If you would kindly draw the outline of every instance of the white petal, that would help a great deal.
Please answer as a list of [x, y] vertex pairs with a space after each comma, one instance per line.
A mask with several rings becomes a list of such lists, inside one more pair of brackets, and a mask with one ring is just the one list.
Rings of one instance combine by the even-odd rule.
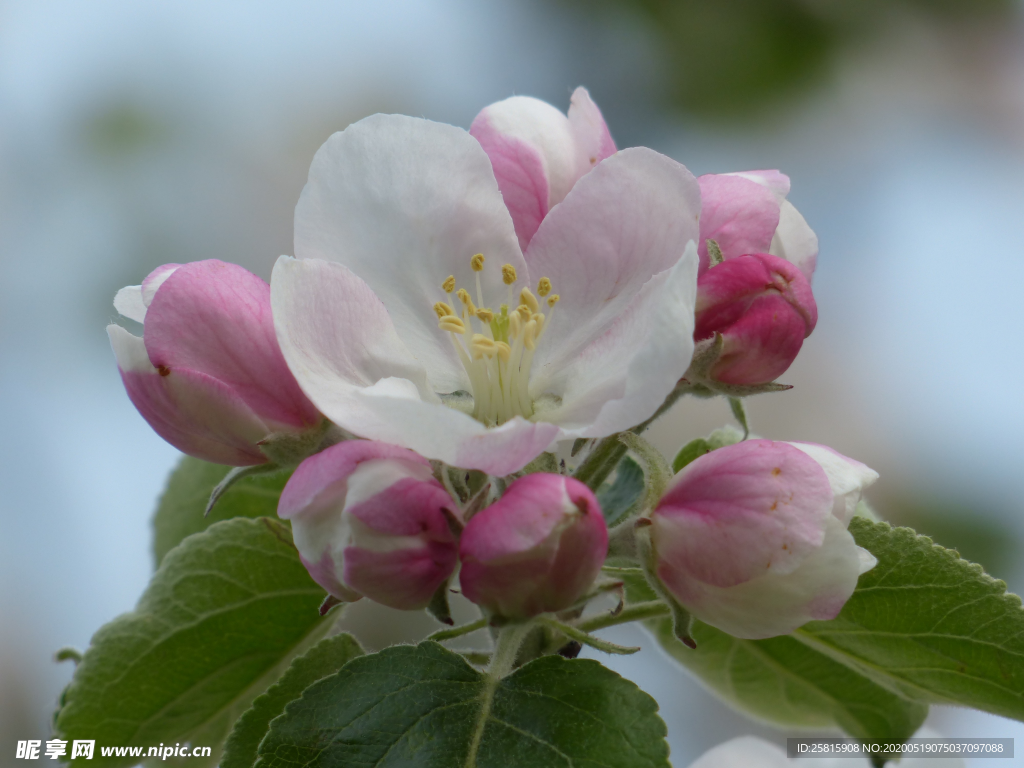
[[143, 299], [141, 284], [136, 286], [126, 286], [118, 291], [114, 299], [114, 306], [120, 315], [140, 323], [144, 323], [147, 307]]
[[723, 743], [707, 751], [691, 764], [689, 768], [791, 768], [792, 764], [785, 752], [779, 747], [763, 739], [752, 736], [742, 736]]
[[533, 371], [543, 380], [578, 356], [614, 323], [653, 276], [676, 265], [690, 241], [699, 239], [700, 190], [696, 179], [682, 165], [646, 148], [631, 148], [609, 157], [580, 179], [564, 201], [549, 212], [531, 242], [526, 256], [532, 278], [549, 277], [560, 300], [538, 348]]
[[538, 392], [543, 386], [562, 395], [561, 406], [543, 414], [543, 418], [560, 424], [569, 436], [597, 437], [630, 428], [650, 417], [687, 370], [693, 351], [694, 310], [698, 261], [695, 243], [691, 240], [682, 257], [673, 268], [652, 278], [609, 328], [558, 368], [550, 364], [551, 376], [537, 383]]
[[181, 265], [174, 263], [162, 265], [151, 272], [143, 281], [141, 286], [142, 294], [142, 299], [146, 307], [150, 306], [157, 291], [163, 284]]
[[295, 215], [295, 253], [300, 258], [324, 259], [344, 264], [369, 285], [387, 309], [399, 337], [424, 368], [437, 392], [461, 389], [465, 376], [447, 335], [439, 329], [432, 305], [445, 297], [441, 285], [450, 274], [478, 301], [470, 261], [474, 254], [483, 253], [487, 261], [481, 274], [485, 302], [495, 307], [507, 293], [501, 278], [501, 264], [510, 263], [525, 277], [526, 271], [511, 219], [495, 180], [490, 161], [479, 143], [462, 129], [421, 119], [391, 115], [373, 115], [332, 136], [316, 154]]
[[786, 259], [798, 267], [808, 280], [813, 279], [819, 247], [817, 236], [794, 206], [787, 201], [783, 201], [780, 210], [780, 221], [769, 250], [770, 254]]
[[819, 464], [825, 472], [835, 499], [832, 513], [847, 527], [854, 514], [863, 490], [873, 484], [879, 477], [878, 473], [862, 463], [849, 458], [826, 446], [810, 443], [792, 442], [790, 444], [807, 454]]
[[143, 338], [134, 335], [118, 325], [111, 324], [107, 326], [108, 335], [119, 367], [123, 372], [144, 373], [156, 373], [156, 368], [152, 365], [145, 347]]

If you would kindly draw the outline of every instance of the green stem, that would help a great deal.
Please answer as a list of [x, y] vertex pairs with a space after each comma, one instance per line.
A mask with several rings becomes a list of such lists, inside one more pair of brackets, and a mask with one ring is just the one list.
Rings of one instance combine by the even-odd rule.
[[538, 621], [571, 639], [609, 654], [628, 655], [641, 651], [640, 647], [629, 647], [620, 645], [594, 637], [578, 628], [559, 621], [550, 617], [541, 617]]
[[670, 607], [660, 600], [654, 600], [628, 606], [616, 615], [609, 614], [599, 615], [580, 622], [577, 626], [580, 631], [591, 632], [604, 628], [630, 622], [666, 616], [670, 615], [671, 611]]
[[488, 623], [487, 618], [482, 618], [469, 624], [449, 629], [440, 630], [428, 636], [426, 639], [439, 642], [445, 640], [455, 638], [486, 627]]
[[499, 682], [512, 671], [520, 644], [533, 625], [528, 623], [506, 625], [498, 630], [495, 646], [485, 677], [485, 683], [480, 700], [480, 710], [465, 762], [466, 768], [476, 768], [476, 760], [483, 734], [489, 717], [494, 695]]

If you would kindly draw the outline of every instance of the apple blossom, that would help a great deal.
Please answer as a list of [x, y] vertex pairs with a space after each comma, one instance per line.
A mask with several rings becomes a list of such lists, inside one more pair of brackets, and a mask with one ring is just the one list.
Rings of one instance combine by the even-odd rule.
[[670, 593], [696, 618], [740, 638], [757, 639], [786, 634], [810, 620], [834, 619], [854, 590], [859, 576], [874, 566], [875, 558], [855, 543], [847, 528], [862, 490], [878, 477], [872, 470], [825, 447], [812, 444], [749, 440], [715, 450], [691, 462], [675, 476], [651, 516], [651, 536], [657, 576]]
[[457, 506], [435, 478], [428, 461], [406, 449], [372, 441], [352, 440], [332, 446], [300, 463], [281, 494], [278, 510], [280, 518], [291, 520], [294, 540], [301, 559], [314, 580], [339, 600], [350, 602], [364, 596], [389, 607], [408, 610], [425, 608], [435, 591], [447, 580], [455, 568], [458, 544], [445, 515], [456, 515]]
[[256, 465], [269, 461], [259, 445], [279, 435], [298, 436], [317, 429], [323, 418], [302, 392], [288, 368], [278, 346], [270, 312], [270, 288], [264, 281], [238, 266], [212, 259], [183, 265], [169, 264], [157, 268], [139, 285], [120, 289], [114, 303], [123, 316], [144, 324], [142, 338], [113, 323], [107, 329], [126, 390], [136, 408], [159, 435], [183, 452], [212, 462], [239, 466]]
[[295, 214], [295, 258], [281, 257], [273, 270], [271, 295], [275, 324], [285, 359], [311, 401], [333, 422], [358, 436], [405, 446], [429, 458], [498, 475], [512, 474], [561, 439], [605, 436], [640, 424], [660, 406], [687, 368], [692, 354], [693, 311], [696, 286], [699, 189], [694, 177], [679, 163], [643, 147], [616, 152], [582, 177], [546, 215], [523, 253], [489, 160], [479, 142], [460, 128], [404, 116], [375, 114], [332, 136], [316, 155]]
[[804, 340], [814, 329], [817, 319], [817, 309], [810, 284], [797, 267], [784, 259], [763, 253], [754, 253], [731, 258], [702, 273], [698, 280], [695, 340], [700, 341], [720, 332], [724, 342], [719, 356], [708, 372], [708, 378], [728, 384], [755, 385], [770, 382], [786, 371], [798, 353]]
[[810, 283], [815, 268], [818, 251], [817, 237], [794, 206], [785, 199], [790, 189], [790, 179], [775, 169], [724, 174], [710, 174], [699, 177], [702, 199], [699, 251], [701, 274], [710, 266], [707, 240], [714, 239], [726, 259], [752, 253], [769, 253], [793, 263]]
[[588, 486], [572, 478], [554, 474], [536, 473], [519, 478], [510, 485], [501, 499], [471, 518], [462, 533], [459, 549], [461, 563], [460, 582], [464, 596], [494, 614], [505, 618], [520, 619], [568, 608], [584, 595], [599, 573], [607, 552], [608, 534], [599, 504]]
[[617, 151], [600, 111], [585, 88], [579, 86], [572, 95], [567, 116], [549, 104], [533, 97], [515, 96], [485, 107], [473, 121], [469, 131], [481, 144], [489, 157], [504, 201], [512, 217], [520, 247], [525, 251], [541, 222], [551, 208], [562, 201], [576, 182], [598, 163]]

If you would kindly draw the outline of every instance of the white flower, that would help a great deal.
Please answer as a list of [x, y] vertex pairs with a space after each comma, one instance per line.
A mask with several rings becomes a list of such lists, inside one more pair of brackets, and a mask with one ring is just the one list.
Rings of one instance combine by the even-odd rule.
[[499, 475], [514, 472], [561, 439], [603, 436], [632, 427], [652, 415], [686, 370], [692, 353], [700, 191], [692, 174], [676, 162], [645, 148], [623, 150], [595, 165], [544, 218], [523, 255], [488, 158], [478, 142], [463, 129], [411, 117], [375, 115], [333, 135], [317, 154], [295, 214], [295, 258], [280, 257], [272, 276], [272, 308], [282, 352], [304, 392], [328, 418], [356, 435], [408, 447], [427, 457]]

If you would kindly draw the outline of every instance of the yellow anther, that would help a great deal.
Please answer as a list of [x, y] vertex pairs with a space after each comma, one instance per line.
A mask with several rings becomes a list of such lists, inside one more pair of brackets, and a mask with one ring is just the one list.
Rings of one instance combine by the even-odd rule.
[[511, 354], [511, 348], [507, 343], [499, 341], [495, 343], [497, 354], [500, 360], [506, 363], [509, 361]]
[[539, 310], [539, 303], [533, 293], [528, 288], [524, 287], [521, 291], [520, 298], [521, 303], [527, 306], [532, 314]]
[[503, 282], [507, 285], [511, 285], [517, 281], [517, 273], [515, 267], [509, 263], [502, 266], [502, 274]]
[[547, 303], [549, 308], [553, 308], [557, 304], [560, 299], [560, 294], [551, 294], [547, 299]]
[[524, 330], [524, 345], [527, 350], [534, 350], [536, 347], [536, 340], [538, 332], [538, 325], [536, 321], [532, 319], [526, 323]]
[[476, 308], [472, 301], [471, 297], [466, 289], [460, 289], [455, 293], [459, 299], [467, 308], [470, 314], [475, 314]]
[[522, 329], [523, 322], [519, 312], [513, 312], [509, 317], [509, 333], [511, 338], [517, 338]]
[[476, 310], [476, 317], [485, 323], [490, 323], [494, 318], [494, 313], [491, 309], [485, 308], [480, 308]]
[[433, 308], [439, 319], [442, 319], [447, 316], [454, 316], [454, 312], [450, 305], [445, 302], [436, 302]]
[[496, 343], [491, 339], [481, 334], [474, 334], [471, 341], [470, 348], [473, 354], [475, 360], [485, 356], [492, 357], [497, 351]]
[[465, 333], [465, 326], [462, 320], [453, 315], [448, 315], [440, 319], [439, 324], [440, 329], [444, 331], [459, 334]]
[[530, 309], [526, 304], [520, 304], [516, 309], [517, 314], [521, 315], [521, 319], [524, 324], [530, 319], [533, 314]]
[[541, 277], [538, 283], [538, 293], [541, 297], [545, 297], [550, 293], [552, 286], [550, 279], [546, 277]]
[[446, 279], [442, 284], [443, 289], [446, 293], [450, 294], [454, 291], [456, 283], [455, 279], [453, 275], [449, 275]]
[[534, 314], [531, 319], [531, 322], [535, 322], [537, 325], [536, 335], [539, 337], [543, 331], [545, 320], [545, 316], [542, 314]]
[[485, 259], [483, 255], [479, 253], [472, 257], [471, 262], [471, 266], [474, 272], [479, 272], [483, 270], [483, 268]]

